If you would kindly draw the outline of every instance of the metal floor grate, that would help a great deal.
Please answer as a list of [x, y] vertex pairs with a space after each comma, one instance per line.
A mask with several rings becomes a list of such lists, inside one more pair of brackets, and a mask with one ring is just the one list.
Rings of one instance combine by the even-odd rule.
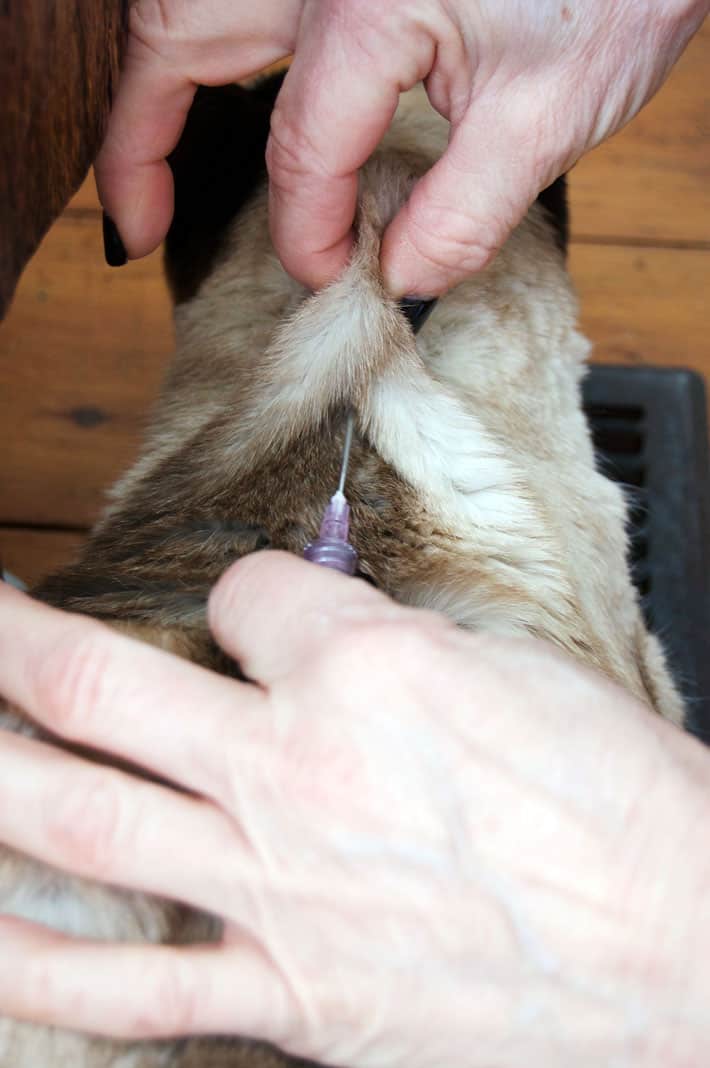
[[661, 637], [677, 682], [687, 701], [689, 730], [710, 743], [710, 455], [708, 449], [705, 388], [701, 376], [686, 370], [594, 365], [584, 384], [584, 400], [601, 471], [627, 487], [630, 510], [631, 563], [633, 578], [641, 594], [645, 614], [651, 629]]

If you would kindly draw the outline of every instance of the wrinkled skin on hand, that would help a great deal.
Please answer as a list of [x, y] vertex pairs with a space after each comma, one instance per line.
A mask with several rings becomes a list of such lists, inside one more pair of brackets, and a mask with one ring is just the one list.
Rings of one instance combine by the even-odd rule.
[[696, 838], [708, 828], [710, 758], [702, 747], [610, 684], [542, 643], [463, 633], [437, 615], [396, 605], [365, 584], [276, 552], [247, 556], [226, 573], [210, 600], [210, 626], [254, 684], [221, 677], [89, 621], [39, 605], [13, 590], [0, 588], [0, 692], [57, 735], [115, 754], [187, 789], [185, 794], [81, 759], [26, 737], [0, 733], [0, 841], [81, 875], [181, 900], [225, 919], [225, 936], [217, 947], [115, 946], [73, 940], [19, 920], [0, 917], [0, 1013], [122, 1037], [196, 1033], [248, 1033], [320, 1062], [370, 1068], [545, 1064], [546, 1068], [622, 1063], [655, 1067], [709, 1063], [707, 862]]
[[276, 249], [286, 269], [312, 289], [331, 281], [342, 269], [349, 253], [359, 166], [368, 158], [390, 123], [400, 92], [423, 80], [433, 106], [453, 124], [448, 151], [419, 184], [384, 236], [382, 263], [385, 280], [394, 295], [434, 296], [487, 264], [539, 192], [590, 149], [625, 125], [657, 90], [708, 10], [708, 0], [388, 0], [269, 0], [256, 6], [215, 0], [140, 0], [132, 10], [128, 53], [107, 139], [95, 169], [102, 201], [118, 225], [130, 255], [139, 256], [155, 248], [167, 230], [172, 212], [172, 181], [164, 158], [176, 143], [197, 83], [218, 84], [245, 77], [292, 50], [296, 53], [274, 113], [268, 156], [271, 185], [271, 228]]

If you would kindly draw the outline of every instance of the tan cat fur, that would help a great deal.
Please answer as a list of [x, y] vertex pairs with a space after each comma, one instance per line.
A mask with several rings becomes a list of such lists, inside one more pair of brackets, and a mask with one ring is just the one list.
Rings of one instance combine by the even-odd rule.
[[[319, 294], [309, 295], [281, 269], [267, 236], [267, 198], [263, 183], [231, 226], [218, 258], [193, 295], [175, 307], [177, 350], [139, 459], [112, 490], [110, 503], [78, 562], [42, 585], [36, 594], [53, 603], [99, 616], [140, 638], [223, 671], [237, 670], [209, 639], [203, 611], [207, 591], [232, 559], [266, 544], [299, 553], [316, 531], [324, 505], [336, 484], [346, 411], [353, 407], [357, 432], [347, 487], [362, 575], [398, 600], [440, 610], [464, 627], [544, 637], [602, 672], [678, 724], [683, 704], [669, 676], [658, 643], [645, 628], [626, 562], [625, 504], [620, 490], [597, 471], [579, 396], [588, 344], [576, 330], [577, 302], [545, 208], [536, 203], [489, 268], [442, 298], [416, 340], [396, 304], [383, 291], [378, 268], [380, 234], [417, 179], [445, 149], [448, 125], [428, 108], [420, 90], [404, 96], [394, 125], [361, 175], [356, 249], [344, 276]], [[0, 851], [0, 908], [88, 937], [179, 942], [215, 936], [214, 926], [175, 906], [68, 878], [7, 851]], [[222, 1040], [120, 1044], [0, 1020], [0, 1068], [272, 1068], [301, 1063], [259, 1045]], [[0, 718], [5, 727], [33, 732], [28, 722], [6, 711]]]

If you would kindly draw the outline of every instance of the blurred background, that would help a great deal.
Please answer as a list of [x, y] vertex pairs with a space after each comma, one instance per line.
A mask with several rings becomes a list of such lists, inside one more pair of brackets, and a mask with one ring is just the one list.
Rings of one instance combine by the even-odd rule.
[[[0, 334], [0, 551], [4, 566], [30, 583], [74, 554], [101, 508], [105, 489], [132, 460], [173, 344], [170, 308], [159, 253], [116, 270], [104, 266], [100, 209], [90, 177], [50, 231], [23, 276]], [[691, 367], [710, 377], [709, 313], [710, 235], [710, 23], [705, 22], [658, 96], [624, 131], [585, 158], [569, 176], [572, 241], [569, 264], [579, 293], [581, 327], [594, 343], [595, 361]]]

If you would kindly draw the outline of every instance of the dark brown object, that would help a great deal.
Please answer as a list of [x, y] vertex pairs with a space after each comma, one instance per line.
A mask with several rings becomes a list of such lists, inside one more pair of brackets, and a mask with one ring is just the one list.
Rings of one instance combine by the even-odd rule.
[[124, 266], [127, 261], [127, 257], [126, 250], [115, 223], [104, 210], [102, 218], [102, 223], [104, 247], [104, 253], [107, 265], [113, 267], [117, 267]]
[[[25, 270], [10, 312], [0, 328], [0, 555], [17, 575], [32, 581], [74, 553], [63, 531], [88, 527], [99, 514], [103, 491], [134, 457], [145, 416], [155, 398], [172, 345], [172, 327], [159, 254], [136, 261], [117, 272], [105, 265], [101, 240], [101, 213], [92, 179], [88, 179]], [[582, 330], [595, 341], [594, 358], [603, 362], [692, 366], [710, 378], [710, 349], [708, 345], [707, 281], [710, 271], [710, 183], [707, 179], [710, 99], [704, 89], [710, 54], [710, 19], [689, 46], [660, 93], [627, 128], [581, 161], [570, 178], [572, 235], [569, 266], [580, 293]], [[111, 417], [90, 428], [61, 413], [91, 406]], [[25, 542], [15, 530], [35, 526], [36, 538]], [[41, 568], [40, 539], [48, 546], [46, 564]], [[4, 250], [4, 235], [0, 235], [0, 258]]]
[[125, 35], [129, 0], [0, 0], [0, 318], [5, 314], [21, 271], [48, 229], [81, 184], [103, 140]]

